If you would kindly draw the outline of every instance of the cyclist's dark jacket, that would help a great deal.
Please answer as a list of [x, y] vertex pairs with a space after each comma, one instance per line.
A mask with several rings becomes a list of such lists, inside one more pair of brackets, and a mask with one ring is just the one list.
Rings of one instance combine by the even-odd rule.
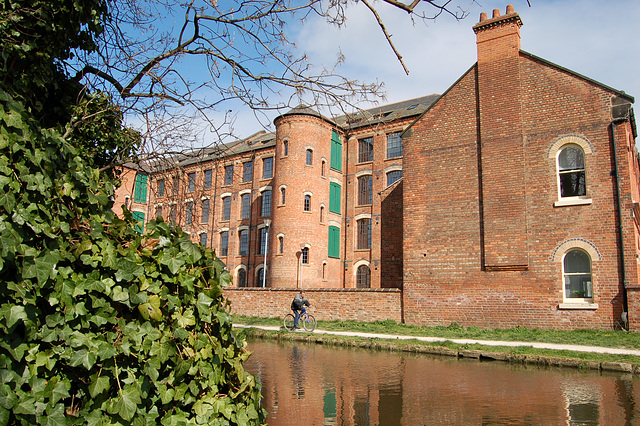
[[303, 297], [299, 294], [297, 294], [294, 298], [291, 304], [291, 309], [296, 311], [301, 309], [304, 306], [310, 306], [310, 304], [307, 299]]

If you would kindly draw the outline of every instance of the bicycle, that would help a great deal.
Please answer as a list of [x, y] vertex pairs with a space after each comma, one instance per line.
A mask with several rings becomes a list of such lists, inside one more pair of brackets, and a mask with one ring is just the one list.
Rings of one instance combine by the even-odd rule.
[[[307, 311], [300, 314], [299, 325], [302, 323], [302, 325], [307, 332], [311, 332], [315, 330], [317, 322], [314, 316]], [[283, 323], [285, 330], [291, 331], [295, 331], [294, 325], [295, 317], [293, 313], [288, 313], [284, 318]]]

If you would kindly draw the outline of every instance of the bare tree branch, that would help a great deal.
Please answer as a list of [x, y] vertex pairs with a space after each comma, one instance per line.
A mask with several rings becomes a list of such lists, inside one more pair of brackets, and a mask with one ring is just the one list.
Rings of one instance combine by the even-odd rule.
[[[178, 152], [177, 143], [188, 149], [203, 143], [203, 133], [214, 135], [216, 143], [234, 133], [232, 108], [244, 105], [269, 126], [267, 113], [297, 106], [302, 103], [320, 110], [337, 108], [344, 113], [357, 107], [361, 101], [376, 101], [384, 97], [381, 82], [367, 83], [343, 77], [338, 70], [343, 58], [340, 54], [335, 65], [315, 67], [291, 37], [291, 28], [313, 18], [319, 18], [339, 27], [347, 21], [347, 7], [366, 7], [407, 75], [409, 70], [385, 23], [385, 14], [380, 5], [368, 0], [309, 0], [302, 2], [290, 0], [248, 0], [223, 4], [215, 1], [193, 0], [179, 5], [170, 0], [111, 0], [111, 22], [107, 22], [96, 52], [76, 57], [64, 65], [82, 82], [92, 89], [109, 93], [121, 99], [121, 106], [129, 118], [148, 130], [143, 132], [145, 154], [151, 157], [157, 151]], [[383, 0], [384, 4], [408, 12], [410, 20], [432, 20], [444, 13], [458, 19], [466, 17], [466, 10], [457, 5], [462, 0]]]
[[[376, 9], [372, 7], [370, 3], [366, 0], [361, 0], [363, 4], [367, 6], [373, 14], [385, 37], [387, 41], [407, 75], [410, 73], [404, 62], [400, 54], [394, 45], [391, 39], [391, 35], [387, 31], [385, 26]], [[411, 13], [412, 8], [408, 7]]]

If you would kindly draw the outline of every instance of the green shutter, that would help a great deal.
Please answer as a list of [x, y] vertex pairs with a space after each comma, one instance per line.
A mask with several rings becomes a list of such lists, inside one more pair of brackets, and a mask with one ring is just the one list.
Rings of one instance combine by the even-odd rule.
[[140, 233], [143, 233], [144, 229], [145, 212], [134, 211], [133, 210], [132, 215], [133, 220], [138, 222], [142, 222], [142, 224], [138, 223], [135, 226], [135, 230]]
[[147, 195], [147, 182], [148, 176], [144, 174], [137, 174], [135, 182], [134, 193], [134, 202], [141, 203], [146, 203]]
[[333, 226], [329, 226], [328, 245], [328, 256], [332, 258], [340, 258], [340, 228]]
[[330, 202], [329, 211], [335, 213], [340, 214], [341, 187], [338, 183], [330, 182]]
[[342, 156], [342, 145], [340, 137], [338, 133], [334, 130], [332, 134], [331, 147], [331, 160], [330, 167], [336, 170], [341, 171]]

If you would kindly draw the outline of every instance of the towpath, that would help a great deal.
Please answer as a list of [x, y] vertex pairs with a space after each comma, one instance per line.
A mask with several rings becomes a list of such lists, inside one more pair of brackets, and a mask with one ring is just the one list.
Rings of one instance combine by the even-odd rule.
[[[517, 347], [521, 346], [538, 348], [542, 349], [563, 350], [569, 351], [611, 354], [640, 356], [640, 350], [632, 349], [591, 346], [535, 342], [500, 341], [486, 340], [466, 339], [435, 337], [413, 336], [372, 333], [341, 331], [315, 330], [313, 334], [322, 334], [342, 336], [385, 339], [390, 340], [415, 340], [427, 342], [442, 342], [449, 341], [458, 344], [477, 344], [489, 346]], [[249, 325], [234, 324], [234, 327], [241, 328], [252, 328], [276, 331], [282, 328], [277, 326]]]

